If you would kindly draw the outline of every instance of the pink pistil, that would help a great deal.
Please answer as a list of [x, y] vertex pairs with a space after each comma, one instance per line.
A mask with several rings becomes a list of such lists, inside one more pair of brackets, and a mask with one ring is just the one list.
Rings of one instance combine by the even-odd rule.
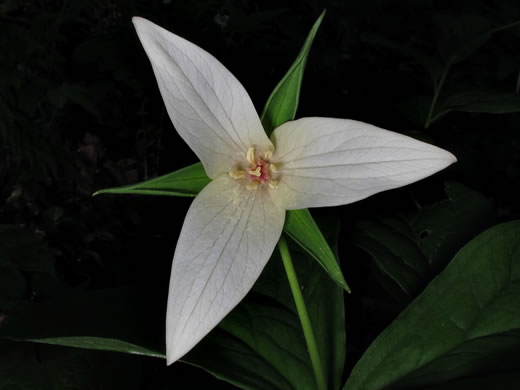
[[256, 162], [255, 166], [251, 167], [249, 171], [254, 171], [260, 167], [260, 176], [251, 175], [251, 174], [248, 175], [250, 179], [255, 180], [262, 182], [262, 183], [267, 181], [270, 179], [269, 170], [269, 162], [266, 161], [259, 158]]

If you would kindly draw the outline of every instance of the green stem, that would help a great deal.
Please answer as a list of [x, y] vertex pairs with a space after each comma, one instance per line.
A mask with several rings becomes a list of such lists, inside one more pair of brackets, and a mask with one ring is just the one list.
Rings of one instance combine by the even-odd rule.
[[451, 67], [451, 62], [449, 62], [446, 66], [446, 67], [437, 84], [434, 89], [434, 95], [429, 110], [424, 127], [428, 128], [432, 122], [432, 119], [433, 115], [439, 96], [447, 75]]
[[302, 326], [316, 381], [318, 390], [327, 390], [327, 384], [324, 373], [316, 342], [307, 310], [296, 274], [285, 238], [282, 234], [278, 244], [283, 263], [295, 303], [299, 318]]

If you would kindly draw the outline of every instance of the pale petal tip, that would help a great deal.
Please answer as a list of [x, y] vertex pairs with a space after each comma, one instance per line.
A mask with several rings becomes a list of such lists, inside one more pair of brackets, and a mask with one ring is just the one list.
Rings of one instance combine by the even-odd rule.
[[178, 359], [173, 356], [170, 356], [172, 355], [167, 353], [166, 360], [166, 365], [168, 366], [177, 361]]
[[426, 147], [424, 151], [428, 150], [431, 154], [432, 153], [434, 157], [436, 162], [434, 166], [435, 172], [442, 170], [455, 163], [458, 161], [455, 155], [449, 151], [441, 148], [435, 145], [418, 141]]
[[193, 349], [207, 333], [203, 335], [197, 335], [189, 332], [185, 332], [185, 334], [179, 337], [178, 335], [170, 334], [167, 327], [166, 344], [166, 364], [170, 365], [180, 359]]
[[166, 362], [167, 366], [168, 366], [177, 361], [185, 354], [190, 350], [183, 350], [182, 352], [175, 348], [174, 345], [179, 345], [176, 343], [171, 343], [167, 342], [166, 349]]
[[134, 25], [140, 23], [147, 21], [148, 20], [138, 16], [133, 16], [135, 17], [132, 17], [132, 22]]
[[144, 22], [147, 19], [143, 19], [143, 18], [138, 16], [134, 16], [133, 18], [132, 16], [132, 23], [134, 24], [135, 28], [137, 28], [139, 24]]
[[453, 153], [448, 152], [450, 156], [449, 155], [450, 163], [452, 164], [457, 162], [458, 160], [455, 155], [451, 154]]
[[440, 150], [442, 150], [445, 163], [444, 167], [440, 169], [443, 169], [457, 162], [458, 161], [455, 155], [448, 151], [443, 149]]
[[135, 17], [132, 17], [132, 22], [134, 26], [134, 27], [138, 32], [155, 27], [159, 27], [149, 20], [142, 17], [137, 16], [133, 16]]
[[138, 16], [134, 16], [133, 18], [132, 16], [132, 22], [138, 34], [138, 36], [146, 30], [146, 27], [152, 23], [146, 19]]

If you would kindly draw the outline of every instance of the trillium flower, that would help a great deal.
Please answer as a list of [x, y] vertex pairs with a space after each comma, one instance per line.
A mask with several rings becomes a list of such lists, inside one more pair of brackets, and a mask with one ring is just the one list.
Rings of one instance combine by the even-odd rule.
[[214, 57], [199, 47], [145, 19], [134, 17], [133, 21], [142, 44], [150, 60], [169, 116], [179, 134], [200, 159], [211, 182], [196, 196], [188, 211], [177, 244], [173, 260], [167, 310], [166, 343], [168, 364], [178, 360], [193, 347], [239, 303], [253, 286], [271, 255], [282, 233], [286, 210], [348, 204], [383, 191], [403, 186], [428, 176], [457, 161], [451, 153], [426, 143], [364, 123], [352, 120], [312, 117], [288, 122], [275, 129], [270, 139], [266, 134], [249, 96], [238, 80]]

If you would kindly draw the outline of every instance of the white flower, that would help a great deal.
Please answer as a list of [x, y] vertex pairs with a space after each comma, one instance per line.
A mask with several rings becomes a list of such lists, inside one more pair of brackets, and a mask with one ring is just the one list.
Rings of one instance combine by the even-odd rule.
[[211, 181], [195, 198], [186, 216], [174, 255], [168, 300], [166, 338], [168, 364], [180, 359], [223, 319], [245, 296], [256, 281], [271, 255], [282, 232], [286, 210], [348, 204], [382, 191], [409, 184], [432, 174], [457, 161], [451, 153], [426, 143], [364, 123], [352, 120], [312, 117], [288, 122], [275, 129], [269, 140], [249, 96], [237, 79], [215, 58], [197, 46], [144, 19], [135, 17], [133, 21], [142, 44], [151, 62], [167, 111], [177, 131], [200, 159]]

